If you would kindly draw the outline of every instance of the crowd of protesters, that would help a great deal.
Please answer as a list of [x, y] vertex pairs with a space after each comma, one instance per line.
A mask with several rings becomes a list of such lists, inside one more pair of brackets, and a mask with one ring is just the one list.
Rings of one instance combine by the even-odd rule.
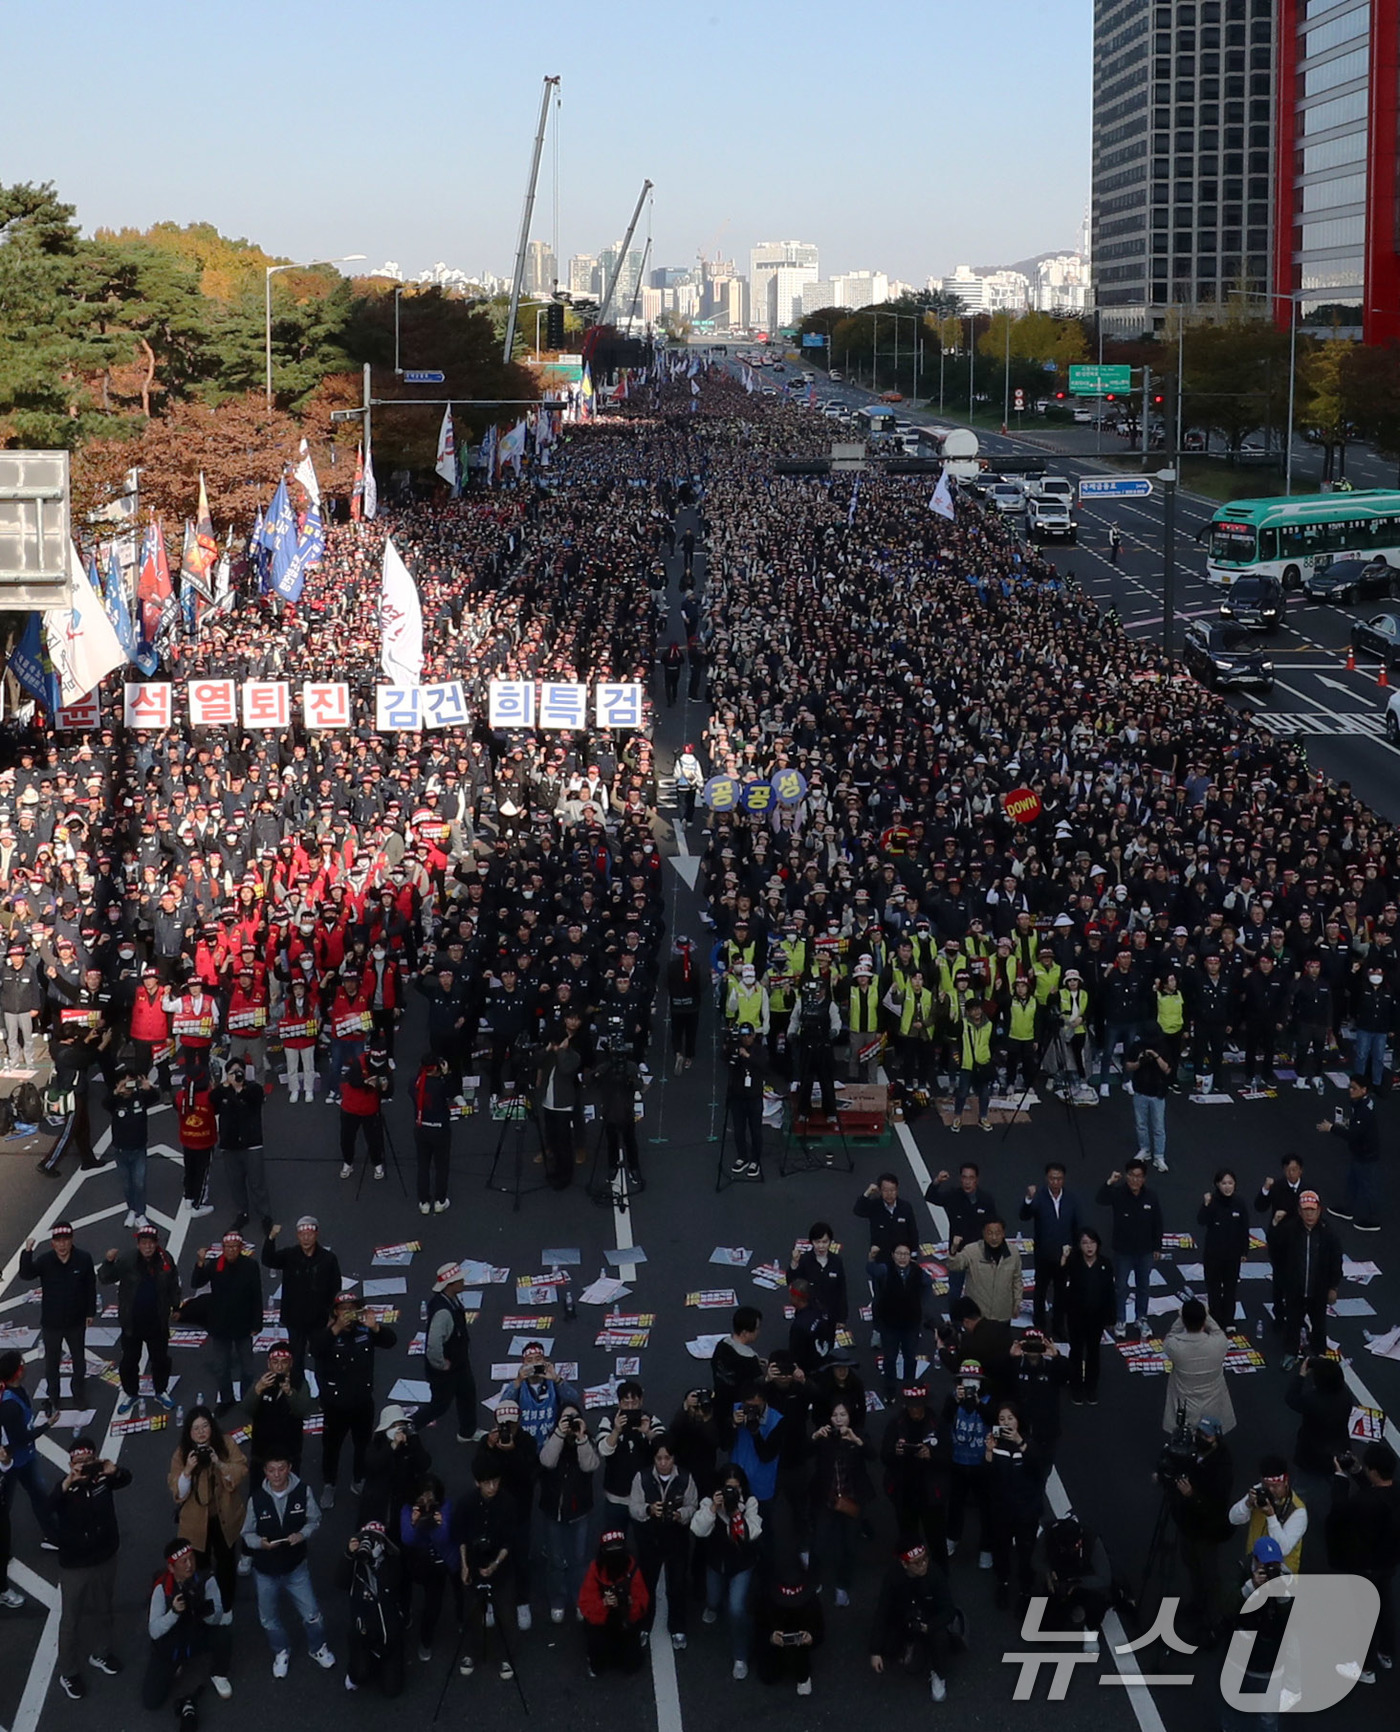
[[[99, 1075], [132, 1241], [91, 1255], [57, 1222], [49, 1252], [25, 1251], [43, 1291], [46, 1403], [33, 1404], [20, 1354], [0, 1355], [0, 1563], [21, 1487], [64, 1583], [58, 1679], [71, 1698], [117, 1668], [111, 1596], [125, 1471], [79, 1434], [60, 1484], [44, 1485], [35, 1450], [68, 1346], [76, 1398], [96, 1287], [117, 1288], [122, 1418], [147, 1397], [178, 1420], [168, 1479], [178, 1525], [151, 1588], [143, 1701], [195, 1721], [201, 1677], [229, 1697], [240, 1578], [248, 1576], [277, 1679], [290, 1670], [289, 1601], [317, 1666], [344, 1667], [344, 1687], [400, 1690], [411, 1651], [430, 1659], [448, 1590], [464, 1630], [460, 1672], [490, 1663], [508, 1681], [534, 1606], [583, 1626], [589, 1672], [640, 1667], [663, 1598], [671, 1646], [724, 1618], [733, 1673], [812, 1692], [815, 1657], [879, 1520], [895, 1533], [867, 1642], [871, 1670], [917, 1673], [937, 1702], [967, 1638], [951, 1562], [971, 1529], [1001, 1605], [1015, 1612], [1043, 1584], [1062, 1628], [1096, 1627], [1114, 1597], [1102, 1541], [1073, 1518], [1040, 1532], [1062, 1401], [1096, 1403], [1100, 1336], [1138, 1320], [1162, 1230], [1145, 1171], [1167, 1166], [1159, 1103], [1172, 1089], [1266, 1097], [1280, 1066], [1320, 1093], [1327, 1069], [1348, 1068], [1349, 1213], [1287, 1167], [1258, 1196], [1310, 1459], [1330, 1482], [1329, 1562], [1376, 1580], [1392, 1621], [1400, 1522], [1388, 1445], [1348, 1458], [1324, 1334], [1341, 1251], [1327, 1212], [1364, 1229], [1379, 1219], [1375, 1104], [1396, 1022], [1397, 840], [1391, 828], [1124, 633], [967, 499], [950, 524], [930, 511], [923, 479], [781, 477], [770, 459], [819, 448], [812, 421], [713, 372], [696, 398], [685, 383], [633, 394], [625, 414], [576, 434], [524, 484], [408, 512], [391, 527], [423, 595], [426, 679], [461, 679], [478, 716], [491, 678], [662, 679], [711, 706], [708, 724], [672, 756], [686, 814], [705, 776], [803, 772], [806, 797], [757, 817], [710, 815], [700, 878], [714, 950], [665, 936], [653, 729], [617, 735], [190, 730], [17, 738], [0, 778], [1, 1004], [11, 1064], [53, 1061], [47, 1099], [85, 1165], [99, 1164], [87, 1110]], [[949, 1306], [937, 1326], [916, 1217], [888, 1174], [855, 1201], [885, 1408], [838, 1335], [863, 1301], [820, 1221], [793, 1252], [790, 1331], [741, 1306], [709, 1372], [663, 1427], [630, 1381], [599, 1424], [541, 1351], [530, 1351], [480, 1434], [459, 1268], [437, 1270], [423, 1346], [431, 1400], [414, 1414], [378, 1396], [375, 1360], [394, 1332], [349, 1291], [310, 1214], [278, 1245], [301, 1200], [274, 1194], [261, 1154], [267, 1094], [338, 1114], [342, 1177], [385, 1177], [384, 1102], [409, 1082], [421, 1212], [447, 1210], [451, 1127], [474, 1069], [488, 1098], [534, 1091], [549, 1182], [567, 1187], [581, 1158], [584, 1091], [596, 1093], [612, 1170], [642, 1183], [631, 1101], [666, 1007], [678, 1071], [696, 1060], [695, 1026], [713, 997], [730, 1022], [728, 1090], [760, 1107], [735, 1177], [760, 1177], [764, 1082], [832, 1083], [825, 1048], [846, 1044], [853, 1077], [888, 1056], [910, 1118], [949, 1093], [948, 1131], [1011, 1085], [1130, 1090], [1141, 1145], [1096, 1195], [1112, 1222], [1110, 1254], [1058, 1170], [1019, 1205], [1034, 1230], [1035, 1327], [1013, 1339], [1022, 1265], [971, 1161], [930, 1188], [950, 1219]], [[1211, 1304], [1186, 1303], [1168, 1351], [1190, 1434], [1174, 1480], [1198, 1631], [1211, 1638], [1238, 1616], [1232, 1537], [1246, 1578], [1301, 1567], [1304, 1498], [1272, 1456], [1239, 1501], [1222, 1364], [1249, 1219], [1223, 1170], [1201, 1209]], [[251, 597], [173, 654], [172, 676], [346, 679], [363, 711], [377, 679], [380, 524], [336, 528], [296, 610]], [[229, 1230], [181, 1274], [145, 1209], [147, 1113], [166, 1094], [175, 1104], [189, 1215], [225, 1211]], [[172, 1328], [202, 1329], [216, 1403], [174, 1416], [169, 1345]], [[346, 1611], [321, 1611], [333, 1575], [318, 1528], [335, 1501], [346, 1440], [357, 1523], [334, 1574]], [[265, 1268], [281, 1275], [283, 1332], [258, 1364]], [[431, 1428], [453, 1420], [472, 1472], [428, 1453]], [[680, 626], [667, 626], [664, 556], [682, 553]], [[1040, 816], [1018, 827], [1000, 797], [1023, 784], [1039, 794]], [[309, 1365], [320, 1405], [319, 1494], [311, 1488]], [[1358, 1675], [1389, 1662], [1394, 1632], [1384, 1620]], [[399, 1076], [407, 1018], [426, 1040]]]

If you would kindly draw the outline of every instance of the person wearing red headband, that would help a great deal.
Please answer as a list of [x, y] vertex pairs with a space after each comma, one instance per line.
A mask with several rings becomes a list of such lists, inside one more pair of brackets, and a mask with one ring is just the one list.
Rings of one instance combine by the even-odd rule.
[[148, 1605], [147, 1622], [151, 1645], [141, 1692], [142, 1707], [152, 1712], [162, 1707], [178, 1679], [184, 1690], [176, 1704], [181, 1732], [196, 1732], [197, 1685], [191, 1683], [199, 1668], [199, 1661], [207, 1657], [209, 1680], [220, 1699], [230, 1699], [231, 1627], [224, 1622], [224, 1607], [216, 1580], [198, 1570], [194, 1548], [186, 1541], [177, 1538], [165, 1546], [164, 1567], [155, 1577]]
[[950, 1645], [951, 1632], [959, 1618], [950, 1591], [946, 1569], [933, 1567], [927, 1546], [919, 1540], [899, 1552], [884, 1575], [868, 1642], [871, 1669], [879, 1675], [894, 1667], [913, 1675], [927, 1674], [933, 1702], [941, 1702], [948, 1692], [941, 1665]]

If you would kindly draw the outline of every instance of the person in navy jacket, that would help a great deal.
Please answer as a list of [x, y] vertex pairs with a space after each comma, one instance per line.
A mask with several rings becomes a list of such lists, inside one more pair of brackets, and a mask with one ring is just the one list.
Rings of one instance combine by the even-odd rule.
[[1065, 1250], [1076, 1247], [1084, 1221], [1078, 1199], [1065, 1188], [1066, 1169], [1060, 1161], [1050, 1161], [1044, 1169], [1044, 1186], [1029, 1186], [1018, 1212], [1020, 1222], [1030, 1223], [1034, 1244], [1034, 1323], [1037, 1330], [1045, 1330], [1048, 1309], [1053, 1337], [1065, 1340], [1064, 1293]]

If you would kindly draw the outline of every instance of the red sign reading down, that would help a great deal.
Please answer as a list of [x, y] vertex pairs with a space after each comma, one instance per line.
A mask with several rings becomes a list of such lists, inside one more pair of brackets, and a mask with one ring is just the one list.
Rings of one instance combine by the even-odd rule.
[[1029, 824], [1038, 819], [1042, 810], [1041, 800], [1034, 790], [1024, 787], [1020, 787], [1009, 791], [1002, 796], [1002, 804], [1008, 816], [1015, 822], [1021, 824]]

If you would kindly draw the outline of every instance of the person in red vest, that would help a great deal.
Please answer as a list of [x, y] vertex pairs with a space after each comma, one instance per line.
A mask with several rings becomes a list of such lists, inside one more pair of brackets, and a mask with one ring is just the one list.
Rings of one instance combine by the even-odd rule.
[[385, 1179], [382, 1104], [393, 1088], [386, 1054], [381, 1046], [363, 1049], [347, 1061], [339, 1076], [341, 1179], [353, 1176], [357, 1138], [363, 1128], [366, 1150], [376, 1180]]
[[184, 1168], [183, 1194], [193, 1216], [204, 1216], [214, 1211], [209, 1199], [209, 1175], [212, 1153], [217, 1141], [217, 1118], [211, 1102], [210, 1076], [206, 1061], [187, 1068], [176, 1102], [178, 1129]]
[[263, 1060], [269, 1016], [268, 992], [265, 979], [246, 957], [237, 973], [228, 1008], [227, 1027], [231, 1042], [231, 1057], [243, 1061], [248, 1079], [256, 1082]]
[[218, 1005], [198, 975], [194, 975], [180, 994], [169, 990], [162, 1000], [162, 1009], [172, 1017], [171, 1031], [175, 1040], [183, 1079], [200, 1072], [207, 1078], [210, 1051], [218, 1026]]
[[285, 1076], [291, 1105], [297, 1103], [304, 1087], [306, 1103], [314, 1100], [316, 1047], [321, 1021], [314, 990], [307, 976], [299, 968], [288, 985], [282, 1001], [279, 1029], [285, 1056]]
[[372, 1005], [364, 987], [362, 968], [348, 957], [340, 972], [339, 983], [332, 1000], [330, 1015], [331, 1041], [330, 1045], [327, 1102], [333, 1105], [340, 1100], [340, 1076], [351, 1061], [360, 1056], [373, 1029]]
[[173, 1050], [170, 1035], [170, 1017], [164, 1006], [164, 991], [160, 984], [159, 971], [154, 965], [146, 965], [133, 999], [130, 1026], [135, 1068], [138, 1073], [168, 1092], [172, 1089], [170, 1060]]
[[401, 955], [392, 948], [384, 935], [380, 934], [373, 941], [370, 957], [363, 970], [362, 990], [370, 1005], [373, 1032], [376, 1040], [384, 1045], [392, 1069], [396, 1026], [403, 1016], [404, 988]]

